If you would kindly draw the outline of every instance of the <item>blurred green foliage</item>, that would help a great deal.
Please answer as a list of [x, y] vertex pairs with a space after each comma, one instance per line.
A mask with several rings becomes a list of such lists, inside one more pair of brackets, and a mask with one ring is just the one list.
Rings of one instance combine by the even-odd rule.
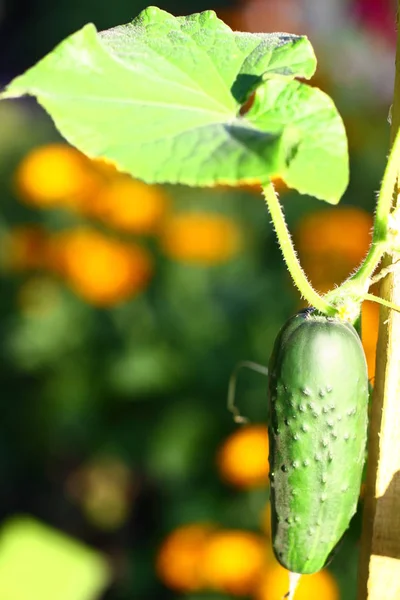
[[[266, 365], [277, 330], [300, 303], [288, 278], [262, 198], [247, 190], [167, 188], [175, 210], [202, 209], [225, 215], [239, 223], [245, 240], [241, 253], [225, 264], [210, 267], [186, 264], [165, 257], [156, 240], [144, 240], [155, 259], [155, 273], [146, 291], [127, 302], [108, 309], [95, 308], [79, 298], [58, 279], [42, 274], [1, 272], [0, 317], [0, 374], [1, 386], [0, 455], [0, 516], [3, 522], [14, 514], [27, 513], [104, 553], [112, 564], [113, 583], [103, 600], [178, 597], [159, 582], [154, 567], [157, 549], [167, 533], [185, 522], [210, 521], [228, 528], [247, 528], [257, 532], [268, 489], [239, 491], [222, 483], [216, 467], [216, 453], [227, 436], [237, 428], [226, 408], [228, 379], [237, 362], [246, 358]], [[53, 232], [79, 222], [79, 217], [61, 210], [41, 211], [25, 206], [19, 200], [13, 186], [13, 173], [27, 152], [38, 145], [60, 140], [49, 121], [31, 101], [0, 104], [0, 236], [6, 235], [19, 224], [36, 223]], [[145, 2], [101, 4], [92, 0], [52, 3], [43, 1], [32, 4], [32, 20], [20, 21], [10, 8], [15, 36], [7, 48], [2, 76], [30, 65], [67, 34], [91, 20], [101, 29], [129, 20], [145, 6]], [[385, 113], [379, 108], [362, 115], [337, 92], [345, 122], [353, 132], [350, 185], [342, 202], [372, 210], [386, 155], [388, 132]], [[355, 599], [357, 544], [361, 519], [358, 513], [331, 567], [341, 586], [343, 600]], [[236, 401], [252, 422], [266, 423], [266, 378], [245, 372], [239, 378]], [[289, 225], [292, 231], [306, 213], [325, 208], [315, 200], [287, 192], [282, 196]], [[119, 520], [108, 527], [112, 501], [97, 505], [104, 477], [106, 489], [121, 489], [126, 501]], [[113, 461], [128, 471], [129, 485], [114, 482], [108, 471], [92, 471], [104, 457]], [[202, 1], [189, 3], [157, 3], [171, 12], [191, 12], [217, 6]], [[229, 596], [210, 594], [186, 594], [186, 600], [220, 600]], [[21, 292], [29, 283], [34, 304], [21, 302]], [[334, 81], [329, 92], [335, 97]]]

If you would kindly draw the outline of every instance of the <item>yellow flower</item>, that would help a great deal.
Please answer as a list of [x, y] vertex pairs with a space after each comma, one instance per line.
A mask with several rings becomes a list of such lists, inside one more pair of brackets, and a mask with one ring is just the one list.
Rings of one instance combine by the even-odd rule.
[[181, 527], [172, 532], [163, 542], [159, 550], [156, 563], [156, 568], [158, 576], [165, 585], [170, 588], [182, 592], [187, 592], [200, 590], [203, 586], [203, 577], [202, 573], [203, 563], [203, 553], [212, 530], [210, 526], [205, 524], [189, 524]]
[[230, 219], [224, 216], [203, 212], [182, 212], [167, 219], [162, 236], [161, 244], [164, 251], [170, 258], [185, 262], [196, 263], [203, 265], [211, 265], [225, 262], [238, 252], [240, 243], [240, 232], [237, 225]]
[[121, 175], [116, 177], [103, 187], [87, 206], [87, 213], [100, 219], [111, 226], [127, 232], [138, 234], [151, 234], [156, 233], [167, 210], [168, 202], [166, 195], [160, 187], [152, 186], [126, 176]]
[[53, 243], [53, 269], [63, 276], [75, 292], [90, 303], [100, 306], [110, 306], [125, 300], [140, 292], [146, 287], [152, 272], [152, 264], [148, 253], [138, 245], [124, 243], [108, 238], [93, 230], [83, 228], [60, 233], [55, 237]]
[[[317, 573], [310, 575], [303, 575], [299, 580], [295, 595], [295, 600], [340, 600], [339, 588], [334, 578], [326, 569]], [[289, 589], [289, 572], [280, 565], [275, 559], [271, 559], [266, 568], [259, 583], [255, 596], [255, 600], [282, 600]]]
[[372, 221], [372, 216], [360, 208], [345, 206], [311, 213], [302, 219], [297, 228], [294, 236], [296, 248], [305, 271], [317, 289], [321, 292], [325, 292], [342, 282], [362, 261], [366, 255], [371, 241]]
[[36, 225], [28, 225], [12, 228], [5, 237], [4, 244], [4, 263], [6, 268], [17, 271], [43, 268], [46, 263], [48, 240], [48, 233], [40, 227]]
[[266, 543], [262, 537], [246, 531], [232, 530], [216, 532], [210, 537], [204, 549], [202, 559], [202, 573], [206, 587], [230, 594], [247, 596], [253, 592], [258, 582], [264, 566], [266, 557]]
[[33, 149], [22, 161], [15, 174], [16, 189], [22, 200], [29, 204], [44, 208], [66, 205], [72, 207], [80, 204], [83, 198], [94, 193], [98, 186], [98, 179], [89, 159], [73, 148], [65, 144], [50, 144]]
[[269, 444], [267, 427], [262, 425], [250, 425], [242, 427], [234, 432], [231, 436], [226, 439], [217, 456], [217, 463], [220, 474], [225, 481], [238, 487], [249, 488], [268, 485], [269, 464], [268, 460], [269, 450]]

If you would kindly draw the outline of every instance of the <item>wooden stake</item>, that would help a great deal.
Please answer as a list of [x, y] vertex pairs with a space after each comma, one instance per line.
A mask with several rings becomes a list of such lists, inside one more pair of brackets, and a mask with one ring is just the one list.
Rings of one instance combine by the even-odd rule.
[[[381, 306], [375, 380], [371, 414], [368, 453], [368, 466], [359, 570], [358, 600], [400, 600], [400, 315], [394, 311]], [[400, 34], [397, 26], [396, 74], [392, 113], [391, 142], [393, 142], [400, 125]], [[400, 304], [400, 268], [397, 267], [382, 280], [380, 294], [382, 298], [396, 304]], [[396, 261], [399, 257], [386, 260], [384, 267]], [[399, 25], [400, 0], [398, 0], [397, 15], [397, 22]]]

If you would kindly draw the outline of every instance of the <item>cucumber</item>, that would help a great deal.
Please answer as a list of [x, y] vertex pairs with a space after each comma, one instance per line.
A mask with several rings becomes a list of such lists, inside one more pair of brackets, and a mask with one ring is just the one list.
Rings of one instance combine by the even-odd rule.
[[368, 392], [368, 376], [366, 360], [359, 336], [352, 325], [334, 318], [323, 316], [308, 308], [289, 319], [278, 334], [269, 363], [269, 410], [271, 513], [272, 537], [275, 556], [283, 566], [294, 573], [307, 574], [316, 572], [324, 567], [347, 528], [357, 506], [364, 462], [367, 433]]

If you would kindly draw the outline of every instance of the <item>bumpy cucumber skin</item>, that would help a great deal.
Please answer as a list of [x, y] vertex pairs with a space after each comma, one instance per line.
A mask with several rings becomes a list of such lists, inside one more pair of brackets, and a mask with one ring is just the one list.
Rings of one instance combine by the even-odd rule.
[[305, 310], [290, 318], [278, 335], [269, 364], [269, 401], [270, 471], [273, 545], [275, 556], [283, 566], [293, 572], [304, 574], [317, 572], [324, 567], [347, 528], [357, 506], [364, 462], [367, 433], [368, 391], [368, 375], [365, 355], [357, 332], [350, 324]]

